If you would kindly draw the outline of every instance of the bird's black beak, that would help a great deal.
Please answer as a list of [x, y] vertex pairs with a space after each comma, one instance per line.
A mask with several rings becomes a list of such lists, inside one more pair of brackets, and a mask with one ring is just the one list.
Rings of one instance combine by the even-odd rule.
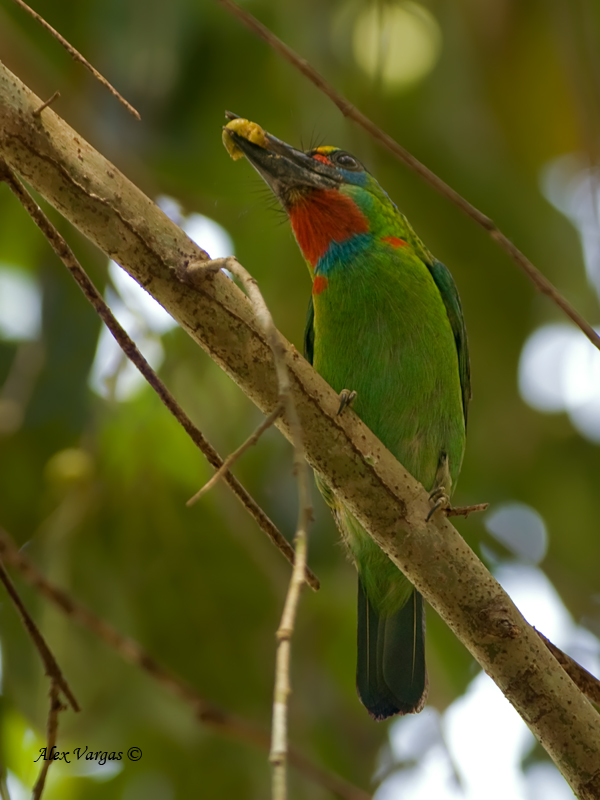
[[[342, 183], [342, 179], [335, 169], [290, 146], [265, 131], [261, 131], [260, 144], [257, 144], [244, 136], [244, 129], [237, 131], [225, 126], [224, 133], [243, 154], [265, 181], [284, 206], [289, 207], [297, 202], [298, 194], [304, 194], [316, 189], [336, 189]], [[236, 115], [227, 112], [228, 119], [237, 119]]]

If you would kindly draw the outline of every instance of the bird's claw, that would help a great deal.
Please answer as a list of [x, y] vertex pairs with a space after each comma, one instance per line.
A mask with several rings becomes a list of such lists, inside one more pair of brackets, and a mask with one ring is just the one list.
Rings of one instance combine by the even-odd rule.
[[433, 504], [426, 518], [426, 522], [429, 522], [432, 516], [439, 510], [447, 510], [451, 508], [449, 499], [444, 486], [439, 486], [430, 493], [429, 500]]
[[357, 392], [354, 390], [343, 389], [339, 395], [339, 407], [336, 415], [339, 416], [343, 412], [345, 408], [350, 406], [357, 396]]

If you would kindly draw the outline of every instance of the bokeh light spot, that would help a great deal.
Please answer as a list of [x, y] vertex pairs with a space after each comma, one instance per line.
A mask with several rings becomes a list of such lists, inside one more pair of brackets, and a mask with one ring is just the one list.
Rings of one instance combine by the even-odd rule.
[[[112, 260], [109, 264], [109, 273], [117, 295], [109, 288], [106, 293], [106, 299], [116, 318], [135, 341], [139, 349], [155, 371], [162, 365], [165, 355], [160, 336], [178, 325], [169, 313], [126, 272]], [[90, 377], [90, 386], [100, 396], [120, 401], [132, 399], [145, 385], [145, 380], [124, 355], [107, 328], [102, 328]], [[233, 241], [225, 229], [212, 219], [196, 213], [185, 215], [178, 201], [164, 194], [157, 198], [157, 203], [167, 216], [185, 231], [187, 235], [214, 258], [234, 255]]]
[[491, 512], [485, 519], [485, 526], [492, 536], [518, 557], [536, 564], [543, 560], [547, 552], [548, 540], [546, 526], [542, 517], [532, 508], [525, 504], [513, 502], [503, 505]]
[[356, 16], [352, 39], [354, 57], [359, 66], [371, 77], [380, 79], [387, 88], [403, 88], [417, 82], [432, 70], [439, 56], [442, 39], [440, 27], [431, 13], [417, 2], [401, 2], [370, 5]]
[[94, 465], [93, 460], [89, 453], [80, 448], [66, 448], [54, 454], [48, 461], [45, 468], [45, 476], [52, 484], [66, 486], [76, 484], [89, 480], [94, 471]]
[[548, 412], [566, 411], [576, 429], [589, 440], [600, 443], [600, 354], [580, 331], [566, 324], [553, 324], [544, 326], [533, 332], [524, 345], [519, 364], [519, 386], [522, 397], [531, 406], [537, 410]]
[[38, 338], [41, 326], [41, 292], [34, 278], [27, 273], [7, 265], [0, 265], [0, 338], [12, 340], [29, 340]]

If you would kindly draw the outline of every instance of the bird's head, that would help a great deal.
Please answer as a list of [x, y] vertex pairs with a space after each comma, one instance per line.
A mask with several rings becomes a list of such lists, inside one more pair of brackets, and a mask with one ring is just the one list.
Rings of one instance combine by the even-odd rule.
[[384, 238], [398, 237], [404, 219], [386, 193], [358, 159], [345, 151], [335, 147], [320, 147], [302, 152], [271, 135], [254, 123], [235, 117], [223, 130], [224, 143], [233, 158], [245, 156], [271, 189], [289, 216], [298, 243], [312, 270], [338, 245], [366, 242], [365, 237]]

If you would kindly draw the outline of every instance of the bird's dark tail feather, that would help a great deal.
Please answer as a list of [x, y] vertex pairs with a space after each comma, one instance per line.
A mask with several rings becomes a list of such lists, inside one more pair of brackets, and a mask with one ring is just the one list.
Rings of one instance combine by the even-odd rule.
[[417, 713], [424, 707], [427, 693], [427, 680], [424, 647], [424, 616], [423, 599], [415, 589], [406, 604], [398, 611], [387, 617], [380, 616], [369, 601], [359, 577], [358, 588], [358, 640], [357, 689], [361, 700], [373, 718], [380, 721], [396, 714]]

